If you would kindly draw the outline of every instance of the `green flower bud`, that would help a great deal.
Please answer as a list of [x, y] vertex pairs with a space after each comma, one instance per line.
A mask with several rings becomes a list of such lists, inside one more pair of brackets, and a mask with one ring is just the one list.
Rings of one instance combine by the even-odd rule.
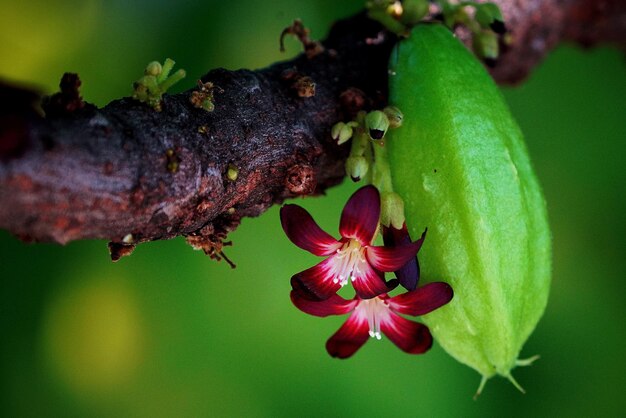
[[394, 129], [400, 127], [402, 124], [403, 118], [403, 114], [397, 107], [393, 106], [388, 106], [383, 109], [383, 111], [388, 118], [389, 122], [389, 128]]
[[372, 140], [381, 140], [384, 136], [390, 126], [390, 122], [386, 114], [381, 111], [377, 110], [368, 113], [365, 118], [365, 124], [366, 130]]
[[345, 167], [346, 169], [346, 174], [355, 182], [360, 181], [367, 173], [369, 169], [369, 164], [365, 157], [361, 156], [350, 156], [346, 161]]
[[236, 181], [238, 177], [239, 171], [239, 170], [235, 165], [231, 164], [228, 165], [227, 174], [227, 178], [231, 181]]
[[158, 76], [162, 71], [162, 67], [160, 63], [156, 61], [151, 61], [146, 67], [145, 72], [144, 70], [145, 75], [156, 76]]
[[186, 76], [186, 72], [181, 69], [171, 76], [168, 76], [175, 62], [168, 58], [162, 67], [160, 63], [154, 61], [149, 63], [144, 71], [144, 75], [140, 79], [133, 83], [133, 98], [142, 102], [146, 103], [152, 107], [157, 111], [161, 111], [161, 105], [162, 95], [172, 86]]
[[399, 42], [391, 56], [391, 69], [397, 75], [390, 77], [389, 98], [402, 109], [407, 116], [402, 128], [390, 132], [391, 139], [387, 143], [394, 190], [404, 199], [407, 228], [413, 236], [418, 236], [427, 226], [429, 231], [428, 243], [420, 252], [421, 277], [426, 281], [446, 280], [454, 288], [455, 296], [451, 303], [423, 318], [442, 347], [455, 358], [478, 371], [485, 381], [498, 373], [515, 384], [511, 371], [515, 366], [528, 365], [530, 361], [517, 360], [521, 350], [545, 310], [549, 292], [551, 264], [551, 243], [544, 198], [532, 168], [521, 133], [491, 77], [474, 57], [445, 27], [438, 25], [421, 25], [414, 28], [409, 39]]
[[353, 129], [351, 124], [347, 124], [342, 122], [338, 122], [332, 127], [331, 132], [331, 137], [337, 141], [338, 145], [342, 144], [349, 140], [353, 135]]
[[398, 230], [402, 229], [405, 220], [404, 209], [404, 203], [401, 197], [396, 192], [387, 192], [382, 194], [381, 199], [381, 216], [380, 223], [384, 226], [388, 227], [391, 226]]
[[499, 54], [499, 48], [497, 35], [490, 31], [481, 31], [473, 34], [473, 47], [478, 56], [484, 59], [488, 65], [493, 66]]
[[397, 6], [400, 5], [393, 1], [385, 0], [379, 1], [375, 0], [366, 2], [367, 14], [370, 19], [377, 21], [388, 30], [394, 33], [399, 34], [405, 33], [407, 29], [405, 25], [396, 19], [397, 11]]
[[425, 17], [429, 10], [429, 2], [426, 0], [404, 0], [402, 3], [402, 14], [400, 19], [402, 23], [409, 25], [414, 25], [418, 23]]

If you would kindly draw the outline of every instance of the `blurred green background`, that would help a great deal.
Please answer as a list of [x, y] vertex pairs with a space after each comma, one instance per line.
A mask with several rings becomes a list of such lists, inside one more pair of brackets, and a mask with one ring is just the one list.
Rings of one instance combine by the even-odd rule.
[[[584, 51], [565, 45], [553, 52], [524, 85], [504, 93], [522, 128], [547, 198], [554, 241], [554, 271], [551, 297], [545, 316], [521, 354], [543, 356], [533, 367], [516, 370], [515, 376], [529, 393], [522, 395], [503, 379], [493, 379], [477, 401], [471, 400], [480, 379], [477, 373], [453, 360], [437, 345], [425, 356], [407, 356], [386, 340], [366, 344], [350, 361], [329, 358], [323, 344], [345, 319], [340, 317], [320, 319], [302, 314], [289, 303], [289, 276], [318, 261], [289, 242], [281, 231], [276, 206], [258, 219], [246, 219], [231, 237], [235, 244], [227, 253], [239, 265], [235, 271], [192, 250], [182, 239], [140, 245], [132, 256], [111, 264], [105, 242], [78, 242], [62, 247], [48, 244], [24, 245], [2, 230], [0, 245], [0, 415], [15, 417], [82, 416], [123, 417], [223, 416], [228, 417], [384, 416], [473, 417], [498, 416], [623, 416], [626, 406], [625, 314], [626, 276], [625, 232], [626, 70], [622, 54], [607, 47]], [[99, 105], [128, 94], [148, 61], [172, 56], [189, 75], [175, 90], [187, 89], [210, 67], [259, 68], [299, 53], [298, 43], [289, 38], [287, 55], [278, 53], [278, 33], [296, 17], [301, 17], [317, 39], [326, 35], [332, 21], [358, 11], [364, 2], [327, 0], [235, 1], [51, 1], [3, 2], [0, 17], [0, 77], [29, 83], [53, 93], [64, 70], [81, 74], [84, 98]], [[356, 186], [347, 182], [321, 198], [300, 200], [327, 231], [336, 231], [341, 206]]]

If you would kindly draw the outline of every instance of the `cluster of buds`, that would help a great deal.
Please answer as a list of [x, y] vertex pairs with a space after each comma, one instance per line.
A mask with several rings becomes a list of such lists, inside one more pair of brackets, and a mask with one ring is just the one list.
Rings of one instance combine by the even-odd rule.
[[353, 181], [357, 182], [365, 178], [370, 170], [371, 158], [374, 152], [371, 146], [378, 146], [382, 147], [384, 143], [383, 139], [388, 129], [394, 129], [401, 126], [403, 115], [401, 111], [393, 106], [389, 106], [381, 110], [375, 110], [368, 113], [362, 111], [357, 114], [356, 120], [345, 122], [339, 122], [334, 125], [331, 130], [331, 136], [340, 145], [352, 139], [352, 144], [350, 154], [346, 162], [346, 173]]
[[181, 69], [169, 75], [176, 62], [168, 58], [162, 64], [156, 61], [150, 62], [145, 68], [143, 76], [133, 84], [133, 98], [139, 101], [147, 104], [157, 111], [161, 111], [162, 105], [162, 97], [165, 92], [175, 84], [181, 80], [186, 76], [185, 70]]
[[453, 29], [457, 26], [462, 25], [469, 29], [472, 34], [472, 43], [474, 52], [490, 66], [494, 66], [500, 52], [500, 43], [509, 43], [511, 39], [507, 36], [507, 31], [502, 14], [498, 5], [492, 2], [437, 0], [372, 0], [367, 3], [368, 16], [379, 22], [389, 30], [401, 36], [408, 36], [412, 27], [424, 20], [438, 20], [443, 22], [448, 28]]

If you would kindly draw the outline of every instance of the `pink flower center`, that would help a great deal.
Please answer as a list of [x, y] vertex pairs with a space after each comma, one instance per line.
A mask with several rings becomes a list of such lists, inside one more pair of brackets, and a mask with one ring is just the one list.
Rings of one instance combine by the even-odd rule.
[[378, 297], [362, 300], [357, 307], [358, 314], [363, 316], [367, 319], [369, 327], [369, 336], [381, 340], [381, 332], [380, 327], [381, 321], [387, 319], [389, 315], [389, 308], [385, 300]]
[[335, 251], [338, 253], [333, 257], [333, 283], [338, 283], [342, 286], [346, 285], [349, 280], [354, 281], [359, 278], [361, 274], [365, 272], [365, 265], [367, 262], [364, 253], [365, 249], [356, 239], [351, 239], [342, 245], [342, 247]]

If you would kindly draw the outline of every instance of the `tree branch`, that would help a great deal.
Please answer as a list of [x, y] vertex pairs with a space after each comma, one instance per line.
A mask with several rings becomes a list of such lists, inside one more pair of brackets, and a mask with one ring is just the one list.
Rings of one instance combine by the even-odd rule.
[[[127, 97], [99, 109], [84, 103], [67, 78], [64, 93], [49, 102], [46, 119], [39, 116], [31, 109], [35, 95], [17, 88], [3, 87], [0, 111], [0, 227], [27, 241], [51, 241], [60, 243], [89, 238], [109, 239], [113, 260], [130, 253], [137, 243], [184, 235], [190, 244], [219, 259], [226, 234], [235, 228], [243, 216], [255, 216], [288, 197], [321, 193], [342, 180], [347, 147], [338, 147], [330, 137], [330, 127], [337, 121], [350, 119], [360, 109], [385, 105], [388, 55], [397, 39], [361, 14], [335, 24], [322, 50], [258, 71], [213, 70], [201, 78], [216, 85], [214, 112], [195, 107], [190, 101], [191, 91], [164, 97], [161, 113]], [[587, 45], [603, 41], [617, 42], [623, 47], [626, 36], [624, 2], [583, 0], [504, 0], [500, 2], [514, 41], [492, 73], [498, 82], [519, 82], [556, 43], [568, 39]]]

